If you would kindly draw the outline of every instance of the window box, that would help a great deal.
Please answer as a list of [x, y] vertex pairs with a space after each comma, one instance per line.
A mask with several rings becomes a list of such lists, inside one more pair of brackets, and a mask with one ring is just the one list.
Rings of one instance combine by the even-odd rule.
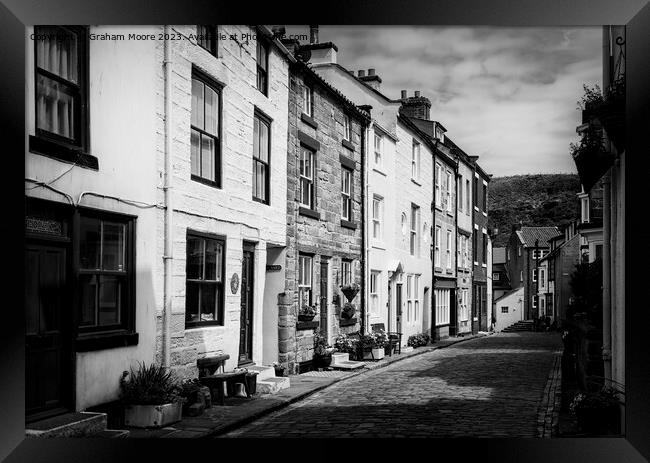
[[352, 318], [348, 319], [340, 319], [339, 321], [339, 325], [340, 327], [353, 326], [357, 324], [357, 318]]
[[319, 128], [318, 127], [318, 123], [310, 116], [302, 112], [301, 117], [301, 121], [315, 129]]
[[357, 224], [353, 222], [341, 219], [340, 223], [342, 227], [354, 230], [358, 229], [357, 228]]

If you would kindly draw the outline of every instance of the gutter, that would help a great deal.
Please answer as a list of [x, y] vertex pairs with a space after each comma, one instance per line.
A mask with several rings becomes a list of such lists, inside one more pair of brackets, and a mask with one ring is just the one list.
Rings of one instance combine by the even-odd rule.
[[[172, 231], [173, 208], [172, 197], [172, 186], [171, 139], [172, 121], [171, 58], [171, 44], [170, 39], [166, 38], [164, 42], [164, 96], [165, 100], [164, 115], [164, 184], [163, 188], [165, 209], [164, 220], [164, 284], [163, 307], [163, 341], [162, 345], [163, 355], [163, 367], [170, 368], [171, 324], [172, 278], [173, 246]], [[171, 26], [164, 25], [165, 37], [170, 37], [171, 33]]]

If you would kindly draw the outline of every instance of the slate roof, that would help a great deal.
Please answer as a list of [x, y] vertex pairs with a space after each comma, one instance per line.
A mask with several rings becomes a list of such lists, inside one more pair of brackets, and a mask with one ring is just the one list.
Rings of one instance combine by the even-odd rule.
[[506, 248], [504, 247], [494, 247], [493, 250], [493, 265], [506, 262]]
[[517, 235], [525, 247], [535, 247], [535, 242], [538, 240], [539, 247], [549, 247], [548, 240], [561, 234], [557, 226], [551, 227], [521, 227], [521, 229], [516, 231]]

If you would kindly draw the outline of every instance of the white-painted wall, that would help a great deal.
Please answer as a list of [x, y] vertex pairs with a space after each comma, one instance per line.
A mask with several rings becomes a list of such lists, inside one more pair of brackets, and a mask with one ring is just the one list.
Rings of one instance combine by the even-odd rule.
[[[524, 320], [523, 313], [523, 306], [524, 290], [523, 285], [514, 292], [495, 301], [496, 322], [494, 327], [494, 331], [498, 332], [520, 320]], [[502, 309], [504, 306], [508, 307], [508, 313], [502, 313]]]

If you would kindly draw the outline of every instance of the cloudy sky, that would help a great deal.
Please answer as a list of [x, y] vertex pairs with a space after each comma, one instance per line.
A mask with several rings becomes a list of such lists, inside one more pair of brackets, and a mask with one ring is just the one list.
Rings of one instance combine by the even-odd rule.
[[[577, 103], [583, 93], [582, 84], [596, 85], [601, 79], [601, 27], [561, 28], [429, 27], [327, 26], [319, 26], [319, 42], [333, 41], [338, 47], [338, 63], [350, 70], [374, 68], [382, 80], [382, 92], [390, 98], [397, 99], [404, 88], [411, 97], [416, 89], [432, 101], [431, 118], [440, 121], [448, 131], [448, 135], [469, 154], [480, 156], [479, 162], [486, 171], [497, 176], [533, 173], [576, 173], [575, 166], [569, 155], [569, 143], [577, 141], [575, 127], [581, 123]], [[287, 26], [287, 33], [309, 33], [309, 26]]]

